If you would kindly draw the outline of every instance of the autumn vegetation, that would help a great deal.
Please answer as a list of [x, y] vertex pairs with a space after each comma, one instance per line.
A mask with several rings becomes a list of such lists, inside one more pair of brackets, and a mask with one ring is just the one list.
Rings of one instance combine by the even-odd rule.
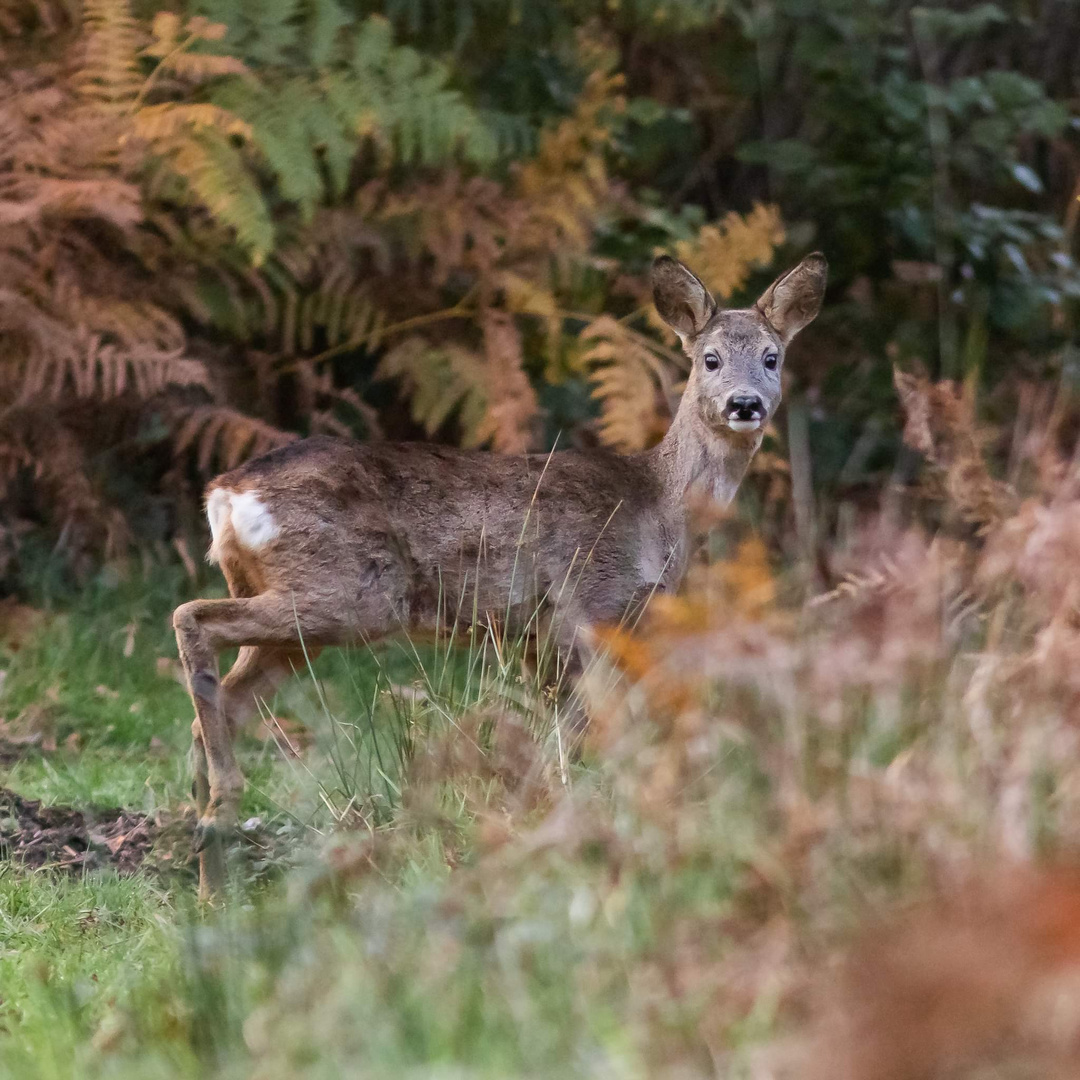
[[[0, 607], [0, 1073], [16, 1076], [490, 1076], [825, 1077], [855, 1080], [1074, 1076], [1080, 1061], [1080, 664], [1080, 404], [1076, 384], [1078, 11], [1070, 4], [678, 0], [293, 0], [275, 5], [229, 0], [9, 0], [0, 7]], [[655, 599], [637, 625], [599, 629], [606, 655], [585, 683], [593, 721], [582, 760], [566, 755], [545, 689], [518, 675], [522, 643], [489, 631], [435, 647], [406, 642], [321, 656], [271, 703], [241, 747], [247, 790], [224, 912], [196, 910], [189, 857], [188, 704], [166, 621], [172, 605], [223, 588], [204, 561], [200, 490], [212, 473], [309, 433], [441, 440], [503, 453], [570, 445], [639, 450], [663, 436], [687, 366], [649, 302], [646, 268], [658, 250], [682, 257], [722, 299], [742, 303], [811, 246], [831, 260], [826, 309], [789, 355], [785, 404], [731, 511], [700, 507], [701, 553], [680, 596]]]

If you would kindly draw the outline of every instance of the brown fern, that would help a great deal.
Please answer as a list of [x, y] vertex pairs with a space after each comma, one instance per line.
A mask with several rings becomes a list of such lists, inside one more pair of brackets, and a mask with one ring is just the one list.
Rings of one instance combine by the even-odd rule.
[[288, 444], [298, 437], [293, 433], [282, 431], [264, 422], [225, 406], [204, 406], [189, 410], [175, 433], [175, 450], [177, 454], [193, 453], [198, 467], [204, 474], [234, 468], [248, 458]]
[[[0, 388], [6, 407], [0, 415], [0, 497], [7, 512], [46, 520], [75, 559], [118, 552], [130, 535], [116, 509], [104, 499], [91, 463], [100, 450], [133, 429], [141, 409], [172, 391], [208, 397], [216, 391], [204, 362], [190, 355], [184, 326], [161, 300], [149, 266], [163, 266], [167, 254], [159, 235], [145, 228], [139, 152], [123, 139], [127, 117], [143, 83], [136, 56], [146, 35], [121, 2], [102, 0], [86, 4], [83, 31], [63, 65], [5, 72], [0, 78]], [[29, 490], [16, 484], [21, 475], [34, 478]]]
[[533, 424], [538, 412], [538, 404], [535, 392], [523, 368], [523, 353], [520, 333], [511, 316], [506, 312], [489, 309], [482, 313], [481, 320], [486, 364], [487, 408], [479, 438], [486, 442], [489, 437], [494, 449], [509, 453], [522, 453], [531, 448], [533, 437]]
[[605, 444], [625, 452], [639, 451], [653, 444], [664, 435], [672, 414], [668, 403], [675, 394], [673, 365], [665, 364], [658, 354], [661, 347], [606, 314], [597, 319], [582, 332], [582, 341], [589, 346], [582, 359], [589, 369], [594, 396], [601, 404], [600, 437]]
[[992, 477], [983, 454], [983, 437], [976, 425], [973, 402], [960, 386], [947, 380], [932, 384], [925, 375], [907, 373], [894, 369], [894, 382], [905, 413], [904, 441], [921, 452], [935, 468], [943, 483], [945, 493], [964, 519], [986, 529], [1000, 521], [1013, 507], [1014, 498], [1006, 486]]

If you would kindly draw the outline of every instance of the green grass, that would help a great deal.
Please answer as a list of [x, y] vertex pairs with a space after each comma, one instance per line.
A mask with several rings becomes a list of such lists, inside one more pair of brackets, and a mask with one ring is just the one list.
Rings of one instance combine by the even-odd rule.
[[21, 872], [6, 865], [0, 877], [0, 986], [4, 987], [0, 1014], [0, 1059], [7, 1075], [64, 1077], [94, 1056], [93, 1039], [113, 1011], [137, 1009], [140, 988], [174, 971], [178, 956], [175, 911], [166, 892], [146, 877], [121, 878], [103, 873], [82, 880]]
[[[233, 856], [233, 896], [225, 914], [197, 911], [190, 876], [94, 874], [80, 879], [0, 863], [0, 1073], [31, 1076], [131, 1075], [194, 1076], [251, 1068], [252, 1054], [244, 1027], [289, 964], [301, 978], [314, 955], [328, 949], [350, 969], [362, 960], [367, 934], [338, 904], [320, 899], [297, 907], [288, 894], [320, 879], [319, 854], [335, 826], [348, 822], [357, 838], [381, 826], [389, 837], [411, 832], [393, 859], [394, 876], [381, 882], [376, 919], [392, 919], [394, 935], [416, 936], [408, 964], [424, 938], [411, 933], [412, 922], [430, 923], [452, 861], [469, 861], [472, 819], [451, 786], [439, 796], [441, 820], [431, 829], [401, 825], [405, 763], [414, 740], [452, 731], [467, 708], [524, 692], [511, 665], [492, 678], [491, 668], [500, 666], [488, 651], [418, 650], [403, 641], [374, 652], [360, 649], [330, 651], [279, 693], [271, 711], [301, 721], [315, 733], [315, 746], [299, 760], [282, 755], [272, 742], [242, 737], [238, 752], [248, 784], [241, 816], [258, 816], [280, 862], [296, 867], [290, 879], [251, 873]], [[160, 571], [148, 580], [94, 583], [69, 605], [52, 612], [46, 628], [7, 659], [0, 710], [17, 732], [35, 724], [59, 745], [51, 752], [30, 751], [7, 771], [3, 782], [25, 796], [81, 808], [123, 807], [175, 817], [188, 800], [191, 705], [187, 693], [158, 661], [176, 658], [168, 614], [193, 588], [182, 579]], [[420, 1018], [433, 1000], [384, 985], [363, 989], [369, 1003], [355, 1002], [381, 1068], [392, 1070], [439, 1059], [456, 1060], [478, 1036], [486, 1048], [475, 1063], [498, 1074], [521, 1056], [506, 1033], [515, 1025], [509, 1014], [487, 1019], [476, 1010], [482, 970], [470, 961], [452, 1002], [439, 993], [429, 1025]], [[318, 1056], [305, 1033], [290, 1033], [291, 1054]], [[346, 1066], [344, 1044], [327, 1057], [328, 1076]], [[559, 1005], [549, 1039], [566, 1042]]]

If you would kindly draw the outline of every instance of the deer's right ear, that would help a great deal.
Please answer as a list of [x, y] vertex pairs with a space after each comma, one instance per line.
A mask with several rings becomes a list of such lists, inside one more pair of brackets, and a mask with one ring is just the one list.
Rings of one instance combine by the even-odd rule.
[[653, 262], [651, 277], [654, 302], [661, 317], [678, 335], [683, 344], [702, 330], [716, 312], [717, 305], [703, 283], [681, 263], [668, 256], [661, 256]]

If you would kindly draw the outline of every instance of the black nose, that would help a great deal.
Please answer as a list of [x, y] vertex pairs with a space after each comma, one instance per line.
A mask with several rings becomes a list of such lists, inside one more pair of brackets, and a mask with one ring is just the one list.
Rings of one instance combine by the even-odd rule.
[[732, 396], [728, 402], [727, 411], [729, 419], [748, 420], [757, 419], [763, 415], [765, 410], [761, 398], [756, 395], [747, 395], [745, 396]]

